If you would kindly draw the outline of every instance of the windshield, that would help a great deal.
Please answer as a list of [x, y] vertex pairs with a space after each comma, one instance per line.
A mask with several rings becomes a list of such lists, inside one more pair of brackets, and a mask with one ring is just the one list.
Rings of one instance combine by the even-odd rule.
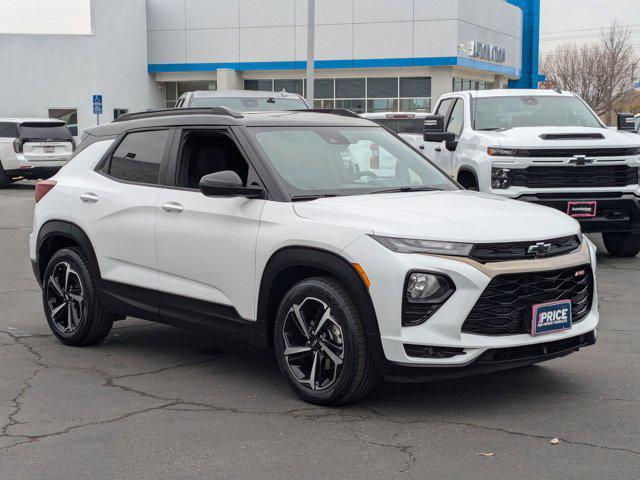
[[223, 106], [239, 112], [264, 111], [305, 110], [309, 110], [307, 104], [300, 97], [284, 98], [276, 97], [272, 98], [264, 97], [217, 97], [198, 97], [192, 98], [189, 107], [212, 107]]
[[371, 119], [375, 122], [386, 127], [399, 134], [417, 134], [422, 135], [424, 132], [424, 118], [396, 119], [392, 119], [386, 118], [384, 119]]
[[250, 131], [276, 170], [289, 194], [293, 196], [352, 195], [386, 191], [433, 189], [453, 190], [458, 189], [448, 177], [425, 159], [422, 155], [381, 127], [250, 127]]
[[603, 128], [597, 118], [579, 98], [566, 96], [506, 96], [500, 97], [476, 98], [475, 103], [475, 109], [474, 130], [505, 130], [518, 127], [560, 126], [575, 126]]

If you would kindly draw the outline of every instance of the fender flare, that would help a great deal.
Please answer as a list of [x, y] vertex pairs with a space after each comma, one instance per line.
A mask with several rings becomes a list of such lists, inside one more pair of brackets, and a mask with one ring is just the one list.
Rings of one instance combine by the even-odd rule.
[[49, 220], [42, 225], [38, 233], [36, 245], [36, 260], [39, 270], [39, 276], [38, 280], [41, 281], [46, 265], [41, 264], [40, 257], [43, 248], [49, 240], [55, 237], [62, 237], [71, 240], [75, 243], [78, 244], [97, 273], [99, 278], [101, 278], [98, 262], [91, 242], [88, 236], [81, 227], [71, 222], [60, 220]]
[[362, 279], [353, 266], [344, 258], [332, 252], [312, 247], [284, 247], [273, 254], [267, 263], [261, 277], [257, 309], [257, 319], [256, 340], [259, 344], [268, 346], [271, 342], [270, 338], [273, 318], [269, 318], [269, 311], [271, 292], [278, 277], [289, 268], [308, 268], [325, 273], [336, 278], [345, 285], [353, 297], [363, 322], [363, 326], [367, 336], [367, 341], [376, 358], [382, 351], [379, 328], [375, 311], [369, 292]]

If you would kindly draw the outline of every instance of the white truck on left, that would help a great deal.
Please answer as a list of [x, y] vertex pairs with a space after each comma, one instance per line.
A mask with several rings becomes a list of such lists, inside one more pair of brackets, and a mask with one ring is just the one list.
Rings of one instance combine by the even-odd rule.
[[75, 142], [72, 134], [64, 121], [53, 119], [21, 118], [0, 118], [0, 188], [6, 187], [14, 181], [25, 179], [45, 179], [55, 175], [60, 168], [65, 165], [75, 148]]

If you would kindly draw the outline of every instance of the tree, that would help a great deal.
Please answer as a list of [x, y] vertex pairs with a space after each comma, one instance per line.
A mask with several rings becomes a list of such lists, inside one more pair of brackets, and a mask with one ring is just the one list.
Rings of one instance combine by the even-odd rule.
[[597, 42], [580, 45], [570, 43], [560, 45], [543, 56], [540, 68], [547, 77], [546, 86], [574, 92], [580, 96], [601, 116], [610, 122], [616, 106], [620, 99], [631, 90], [633, 81], [640, 66], [639, 58], [635, 53], [628, 28], [614, 22], [608, 29], [602, 31]]

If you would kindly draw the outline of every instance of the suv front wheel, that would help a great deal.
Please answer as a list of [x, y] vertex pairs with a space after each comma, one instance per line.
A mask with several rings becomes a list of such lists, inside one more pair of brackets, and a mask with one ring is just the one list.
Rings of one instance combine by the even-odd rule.
[[375, 386], [377, 379], [371, 353], [367, 348], [365, 332], [356, 306], [350, 293], [342, 284], [329, 277], [315, 277], [300, 281], [287, 292], [278, 309], [274, 331], [274, 343], [278, 364], [281, 372], [294, 392], [305, 401], [321, 405], [334, 405], [357, 401], [368, 393]]
[[640, 233], [622, 232], [606, 232], [602, 234], [603, 236], [603, 242], [610, 255], [614, 257], [634, 257], [640, 253]]
[[91, 266], [80, 250], [73, 248], [65, 248], [55, 253], [49, 261], [43, 277], [43, 302], [46, 318], [50, 328], [56, 337], [64, 344], [78, 346], [94, 344], [104, 339], [110, 331], [115, 317], [105, 312], [101, 306], [97, 290], [97, 273], [92, 271]]

